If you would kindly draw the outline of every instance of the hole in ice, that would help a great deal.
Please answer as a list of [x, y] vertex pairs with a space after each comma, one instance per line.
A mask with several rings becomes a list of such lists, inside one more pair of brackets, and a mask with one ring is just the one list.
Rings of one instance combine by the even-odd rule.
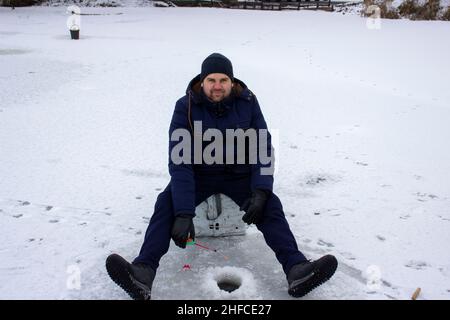
[[232, 292], [239, 288], [242, 284], [242, 280], [240, 276], [234, 274], [226, 273], [225, 274], [221, 274], [217, 276], [216, 281], [217, 279], [217, 284], [220, 289], [228, 292]]

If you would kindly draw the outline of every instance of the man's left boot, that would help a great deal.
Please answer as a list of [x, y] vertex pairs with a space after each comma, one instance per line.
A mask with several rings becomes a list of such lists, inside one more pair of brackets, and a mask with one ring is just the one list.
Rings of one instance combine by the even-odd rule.
[[287, 279], [289, 286], [288, 293], [295, 298], [302, 297], [331, 278], [337, 268], [338, 263], [335, 257], [331, 255], [326, 255], [315, 261], [306, 261], [293, 266], [288, 273]]

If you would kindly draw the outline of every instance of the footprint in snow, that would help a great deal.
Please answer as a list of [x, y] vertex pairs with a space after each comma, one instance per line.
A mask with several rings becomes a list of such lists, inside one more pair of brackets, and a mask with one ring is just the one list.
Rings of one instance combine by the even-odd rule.
[[317, 185], [321, 183], [325, 182], [328, 180], [324, 177], [319, 176], [317, 177], [313, 177], [307, 180], [306, 183], [306, 184], [311, 185]]
[[346, 252], [341, 252], [341, 255], [348, 260], [356, 260], [356, 258], [352, 253]]
[[305, 177], [300, 180], [306, 180], [305, 184], [309, 186], [325, 185], [327, 184], [339, 182], [341, 179], [341, 177], [332, 175], [330, 174], [322, 173], [318, 173], [320, 174], [309, 174]]
[[418, 270], [422, 270], [430, 266], [424, 261], [415, 260], [411, 260], [404, 266], [406, 267]]
[[321, 239], [318, 239], [320, 240], [316, 243], [320, 246], [333, 247], [335, 246], [331, 243], [325, 241]]
[[438, 215], [439, 218], [445, 221], [450, 221], [450, 219], [442, 216], [440, 215]]
[[422, 192], [417, 192], [412, 195], [419, 197], [417, 199], [417, 200], [423, 202], [424, 202], [431, 199], [431, 200], [438, 199], [439, 197], [433, 194], [421, 193]]

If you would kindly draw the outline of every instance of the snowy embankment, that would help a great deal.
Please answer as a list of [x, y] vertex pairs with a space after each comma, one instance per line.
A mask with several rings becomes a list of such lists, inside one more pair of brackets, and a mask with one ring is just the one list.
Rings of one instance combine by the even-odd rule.
[[[275, 186], [301, 250], [312, 259], [331, 252], [341, 262], [334, 278], [305, 299], [408, 299], [417, 287], [423, 288], [418, 299], [447, 299], [450, 295], [450, 193], [450, 136], [449, 45], [450, 23], [443, 22], [382, 21], [380, 30], [367, 29], [365, 18], [304, 11], [278, 12], [185, 8], [81, 8], [84, 13], [123, 13], [119, 15], [82, 16], [80, 41], [70, 40], [64, 7], [54, 8], [0, 8], [0, 222], [0, 298], [41, 298], [126, 299], [127, 295], [114, 285], [105, 272], [104, 259], [113, 251], [131, 259], [138, 253], [158, 193], [167, 185], [167, 132], [175, 101], [184, 93], [188, 81], [199, 72], [201, 61], [212, 52], [222, 52], [234, 62], [235, 75], [246, 83], [258, 97], [268, 123], [279, 140]], [[192, 247], [183, 251], [173, 245], [163, 259], [154, 284], [153, 299], [203, 299], [240, 298], [289, 299], [283, 271], [255, 228], [250, 229], [245, 237], [201, 240], [224, 255]], [[242, 287], [231, 294], [219, 290], [213, 280], [229, 272], [242, 278]], [[181, 270], [187, 261], [192, 267], [190, 271]]]

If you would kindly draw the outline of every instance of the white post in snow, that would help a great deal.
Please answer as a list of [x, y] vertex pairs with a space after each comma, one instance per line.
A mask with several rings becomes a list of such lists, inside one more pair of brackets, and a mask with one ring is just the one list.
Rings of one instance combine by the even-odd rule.
[[78, 39], [79, 37], [79, 33], [81, 25], [81, 11], [80, 7], [73, 5], [72, 5], [67, 8], [66, 12], [71, 14], [72, 15], [68, 17], [66, 21], [66, 24], [69, 29], [70, 30], [72, 39]]
[[368, 6], [365, 12], [369, 15], [366, 21], [366, 25], [368, 29], [373, 30], [377, 30], [381, 29], [381, 11], [379, 6], [375, 5], [371, 5], [369, 6]]

